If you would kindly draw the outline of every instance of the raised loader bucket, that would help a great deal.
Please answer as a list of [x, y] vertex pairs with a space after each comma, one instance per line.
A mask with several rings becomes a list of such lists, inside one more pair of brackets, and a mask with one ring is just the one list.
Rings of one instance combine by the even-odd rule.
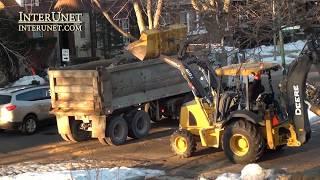
[[186, 25], [177, 24], [175, 25], [171, 25], [165, 28], [157, 30], [147, 30], [141, 33], [140, 39], [128, 45], [127, 50], [140, 60], [152, 59], [160, 56], [160, 54], [169, 55], [177, 54], [180, 46], [181, 41], [182, 41], [186, 38], [187, 30]]

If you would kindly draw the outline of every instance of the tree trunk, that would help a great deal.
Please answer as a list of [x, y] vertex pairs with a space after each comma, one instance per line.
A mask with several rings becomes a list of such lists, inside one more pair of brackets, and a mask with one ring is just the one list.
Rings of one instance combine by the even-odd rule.
[[162, 12], [163, 0], [158, 0], [157, 5], [156, 11], [154, 17], [154, 28], [159, 28], [159, 24], [161, 13]]
[[136, 40], [136, 38], [130, 34], [124, 31], [115, 23], [113, 19], [109, 14], [106, 8], [105, 10], [103, 9], [102, 8], [99, 1], [97, 0], [92, 1], [94, 2], [94, 3], [99, 9], [103, 14], [105, 17], [114, 28], [120, 33], [124, 36], [132, 40]]
[[140, 32], [140, 33], [145, 30], [145, 24], [143, 18], [142, 13], [138, 0], [133, 0], [133, 5], [137, 20], [138, 25]]
[[148, 21], [148, 25], [149, 29], [152, 29], [153, 27], [152, 12], [152, 8], [151, 10], [152, 6], [152, 0], [147, 0], [147, 11]]
[[223, 8], [225, 13], [229, 13], [230, 5], [230, 0], [224, 0], [224, 8]]

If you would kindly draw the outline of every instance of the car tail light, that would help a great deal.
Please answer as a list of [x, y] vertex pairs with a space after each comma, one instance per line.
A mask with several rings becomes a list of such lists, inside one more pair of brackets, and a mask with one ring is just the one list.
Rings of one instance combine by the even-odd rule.
[[6, 105], [6, 109], [9, 111], [12, 111], [16, 109], [16, 105], [9, 105], [7, 107]]

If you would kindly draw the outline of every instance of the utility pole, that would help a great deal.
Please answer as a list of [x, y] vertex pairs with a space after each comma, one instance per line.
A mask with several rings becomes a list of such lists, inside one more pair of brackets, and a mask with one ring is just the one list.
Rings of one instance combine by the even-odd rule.
[[[277, 36], [275, 32], [273, 35], [273, 36], [274, 52], [273, 50], [274, 61], [277, 61]], [[273, 0], [272, 3], [272, 13], [273, 27], [274, 31], [276, 28], [276, 24], [275, 20], [276, 22], [276, 17], [275, 4], [275, 0]]]
[[282, 31], [280, 28], [279, 35], [279, 45], [281, 58], [283, 70], [283, 74], [286, 74], [286, 67], [285, 56], [284, 43]]

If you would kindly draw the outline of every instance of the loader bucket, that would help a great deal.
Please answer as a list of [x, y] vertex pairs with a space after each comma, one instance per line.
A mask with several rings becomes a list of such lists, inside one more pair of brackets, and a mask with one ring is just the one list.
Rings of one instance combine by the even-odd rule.
[[140, 39], [128, 45], [127, 50], [140, 60], [152, 59], [160, 56], [160, 54], [168, 55], [172, 55], [177, 54], [178, 50], [179, 50], [180, 44], [186, 37], [187, 29], [185, 25], [175, 24], [177, 25], [171, 25], [163, 29], [147, 30], [141, 33]]

